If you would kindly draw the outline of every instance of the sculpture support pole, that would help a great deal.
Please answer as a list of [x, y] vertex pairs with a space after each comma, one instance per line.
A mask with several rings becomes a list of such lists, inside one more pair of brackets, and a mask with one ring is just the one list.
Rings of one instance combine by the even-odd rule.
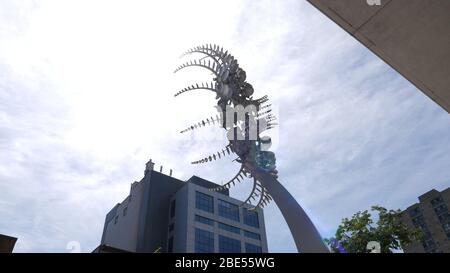
[[289, 227], [297, 248], [298, 252], [317, 253], [329, 253], [328, 249], [325, 245], [319, 233], [310, 219], [302, 208], [294, 198], [281, 184], [276, 178], [267, 173], [261, 173], [259, 172], [254, 174], [257, 179], [267, 188], [270, 194], [280, 210]]

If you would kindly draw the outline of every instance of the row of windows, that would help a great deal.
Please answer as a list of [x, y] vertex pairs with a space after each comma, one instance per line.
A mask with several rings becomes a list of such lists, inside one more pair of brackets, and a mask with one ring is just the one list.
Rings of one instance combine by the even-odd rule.
[[438, 215], [438, 218], [441, 223], [448, 222], [446, 221], [450, 222], [450, 213], [445, 213], [447, 214], [442, 214]]
[[415, 209], [409, 211], [409, 214], [411, 218], [418, 216], [422, 214], [420, 209], [421, 208], [418, 207], [414, 208]]
[[445, 223], [444, 225], [443, 223], [443, 228], [445, 232], [450, 232], [450, 223]]
[[258, 215], [256, 211], [249, 210], [245, 208], [243, 208], [244, 222], [244, 224], [258, 228], [259, 228], [259, 222]]
[[[197, 228], [195, 230], [195, 253], [214, 253], [214, 233]], [[236, 239], [221, 235], [220, 234], [218, 239], [219, 247], [219, 253], [242, 253], [241, 245], [241, 241]], [[245, 243], [245, 253], [262, 253], [262, 247], [248, 243]]]
[[436, 206], [434, 209], [434, 210], [437, 215], [441, 215], [440, 214], [448, 212], [448, 208], [447, 208], [446, 204], [441, 204], [443, 205]]
[[260, 234], [259, 234], [245, 230], [244, 231], [244, 236], [246, 236], [246, 237], [258, 240], [261, 240], [261, 238]]
[[214, 233], [200, 229], [196, 228], [195, 231], [195, 252], [198, 253], [213, 253], [214, 251]]
[[[218, 223], [218, 227], [223, 230], [229, 231], [238, 234], [240, 234], [240, 228], [229, 225], [219, 222]], [[212, 226], [214, 226], [214, 220], [199, 215], [195, 215], [195, 221]], [[243, 230], [246, 237], [258, 240], [261, 240], [261, 238], [260, 234], [259, 234], [245, 230]]]
[[240, 253], [242, 252], [241, 247], [241, 243], [239, 240], [231, 238], [221, 235], [219, 235], [219, 253]]
[[[220, 199], [218, 201], [218, 212], [219, 216], [235, 221], [240, 222], [239, 210], [239, 206]], [[196, 208], [210, 213], [214, 213], [214, 198], [208, 195], [197, 191], [196, 194]], [[254, 211], [243, 208], [243, 220], [244, 224], [254, 227], [259, 228], [259, 223], [258, 212]]]
[[206, 194], [200, 192], [196, 192], [196, 208], [207, 212], [214, 213], [214, 201], [213, 197]]
[[245, 249], [246, 253], [262, 253], [262, 248], [259, 246], [254, 245], [249, 243], [245, 243]]
[[436, 206], [443, 203], [444, 201], [442, 197], [440, 196], [436, 198], [432, 200], [431, 199], [431, 204], [434, 206]]
[[239, 207], [236, 205], [219, 199], [218, 202], [218, 206], [219, 216], [221, 216], [225, 218], [239, 222], [240, 221], [239, 214]]
[[196, 215], [195, 216], [195, 221], [205, 224], [212, 226], [214, 226], [214, 221], [208, 218], [202, 216]]
[[240, 228], [235, 227], [233, 226], [222, 223], [219, 222], [218, 225], [219, 228], [224, 230], [238, 234], [240, 234]]

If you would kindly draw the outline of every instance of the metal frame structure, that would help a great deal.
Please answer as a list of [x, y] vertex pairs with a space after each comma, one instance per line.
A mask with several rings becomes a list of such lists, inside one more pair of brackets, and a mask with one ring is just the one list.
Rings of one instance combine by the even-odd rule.
[[216, 93], [218, 115], [192, 125], [180, 132], [184, 133], [205, 126], [218, 124], [227, 131], [228, 145], [220, 151], [195, 161], [191, 164], [200, 164], [220, 159], [232, 153], [239, 157], [234, 160], [241, 163], [241, 168], [233, 178], [223, 185], [212, 190], [228, 189], [237, 182], [241, 182], [246, 178], [251, 178], [253, 182], [253, 188], [247, 199], [243, 202], [261, 208], [267, 205], [271, 200], [275, 201], [287, 223], [293, 236], [299, 252], [329, 252], [316, 228], [302, 208], [293, 197], [281, 184], [277, 179], [276, 161], [274, 152], [268, 151], [272, 140], [267, 136], [260, 137], [260, 133], [274, 127], [276, 118], [272, 113], [267, 95], [257, 99], [253, 99], [254, 90], [251, 84], [246, 81], [246, 72], [239, 65], [237, 60], [230, 54], [218, 45], [207, 44], [192, 48], [185, 52], [182, 57], [195, 54], [203, 56], [201, 58], [189, 61], [178, 67], [175, 72], [187, 67], [197, 66], [209, 70], [214, 76], [213, 82], [195, 84], [178, 91], [175, 96], [188, 92], [201, 89], [208, 90]]

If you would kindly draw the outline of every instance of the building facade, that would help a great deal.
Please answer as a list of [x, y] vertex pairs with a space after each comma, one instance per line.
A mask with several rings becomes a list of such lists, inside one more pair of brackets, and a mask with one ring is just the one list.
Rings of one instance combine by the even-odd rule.
[[147, 163], [144, 177], [141, 181], [132, 183], [130, 194], [123, 202], [116, 205], [106, 216], [100, 247], [110, 247], [129, 252], [170, 252], [185, 253], [208, 252], [251, 253], [268, 251], [263, 212], [260, 208], [254, 210], [253, 206], [245, 205], [241, 206], [242, 201], [230, 197], [228, 190], [218, 191], [209, 190], [218, 187], [219, 185], [195, 176], [185, 182], [152, 169], [154, 165], [151, 161]]
[[450, 23], [450, 1], [434, 0], [356, 0], [352, 1], [344, 0], [307, 0], [313, 5], [403, 76], [450, 114], [450, 93], [447, 88], [450, 84], [450, 53], [448, 49], [450, 45], [449, 27]]
[[193, 180], [202, 180], [197, 177], [193, 177], [172, 197], [170, 203], [168, 245], [167, 252], [174, 252], [201, 253], [258, 253], [267, 252], [267, 243], [264, 222], [264, 218], [261, 208], [253, 211], [251, 206], [240, 206], [242, 202], [230, 197], [225, 194], [211, 191], [197, 183]]
[[402, 214], [402, 220], [408, 227], [421, 229], [423, 232], [424, 238], [423, 242], [416, 242], [403, 247], [404, 252], [409, 253], [421, 253], [425, 252], [432, 253], [450, 253], [450, 187], [440, 192], [434, 189], [424, 194], [419, 197], [419, 202], [407, 208]]

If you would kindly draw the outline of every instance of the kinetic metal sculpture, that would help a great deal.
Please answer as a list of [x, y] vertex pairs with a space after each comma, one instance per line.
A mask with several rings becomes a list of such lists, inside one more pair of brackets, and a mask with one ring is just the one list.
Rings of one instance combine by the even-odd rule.
[[218, 190], [229, 188], [237, 182], [241, 182], [246, 177], [253, 179], [253, 188], [249, 196], [244, 202], [250, 204], [257, 200], [255, 207], [265, 207], [273, 198], [287, 222], [299, 251], [306, 252], [328, 252], [328, 250], [310, 219], [292, 196], [277, 180], [277, 173], [274, 153], [267, 150], [272, 142], [269, 136], [260, 137], [260, 133], [274, 127], [276, 118], [271, 111], [267, 95], [255, 100], [252, 96], [254, 92], [252, 85], [246, 82], [246, 72], [240, 68], [236, 59], [221, 47], [209, 44], [195, 47], [185, 52], [181, 57], [197, 53], [205, 56], [199, 59], [187, 62], [177, 68], [175, 72], [187, 67], [195, 66], [205, 68], [214, 74], [214, 82], [198, 84], [187, 87], [175, 94], [176, 96], [192, 90], [205, 89], [216, 93], [218, 115], [199, 122], [181, 131], [181, 134], [203, 126], [218, 124], [226, 130], [229, 142], [227, 146], [218, 152], [199, 160], [192, 162], [192, 164], [199, 164], [219, 159], [232, 152], [238, 155], [236, 161], [242, 164], [238, 173], [229, 181], [223, 185], [212, 190]]

